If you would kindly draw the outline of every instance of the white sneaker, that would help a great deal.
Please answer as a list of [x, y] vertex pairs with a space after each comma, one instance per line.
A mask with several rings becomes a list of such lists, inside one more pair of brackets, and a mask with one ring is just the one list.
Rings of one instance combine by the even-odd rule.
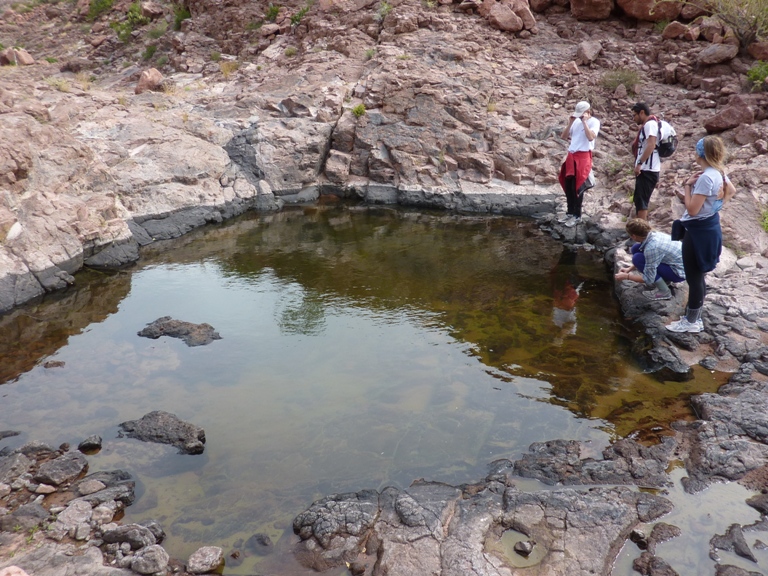
[[572, 217], [571, 219], [565, 222], [565, 226], [568, 227], [573, 227], [582, 222], [582, 218], [580, 217]]
[[571, 214], [566, 214], [562, 216], [560, 216], [557, 220], [557, 222], [562, 224], [565, 223], [573, 217]]
[[666, 326], [667, 330], [678, 333], [697, 333], [702, 332], [704, 328], [702, 320], [700, 319], [693, 323], [689, 322], [684, 316], [683, 318]]

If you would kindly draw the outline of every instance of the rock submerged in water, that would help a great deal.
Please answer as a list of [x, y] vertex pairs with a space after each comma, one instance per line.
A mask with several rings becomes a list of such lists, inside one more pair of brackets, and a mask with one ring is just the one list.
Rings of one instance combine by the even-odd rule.
[[140, 336], [156, 339], [162, 336], [168, 336], [182, 339], [189, 347], [204, 345], [208, 344], [215, 340], [222, 339], [212, 326], [206, 323], [196, 324], [172, 319], [169, 315], [160, 318], [149, 324], [137, 334]]
[[200, 454], [204, 452], [205, 434], [204, 429], [181, 420], [176, 415], [161, 411], [152, 411], [138, 420], [122, 422], [119, 426], [126, 436], [143, 441], [170, 444], [177, 447], [182, 454]]

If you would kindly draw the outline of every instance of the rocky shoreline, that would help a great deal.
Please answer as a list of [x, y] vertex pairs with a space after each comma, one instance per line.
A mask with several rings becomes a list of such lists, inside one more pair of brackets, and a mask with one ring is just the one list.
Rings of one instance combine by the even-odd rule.
[[[674, 507], [663, 491], [672, 484], [668, 471], [674, 461], [685, 463], [684, 490], [695, 494], [715, 482], [737, 482], [756, 492], [765, 492], [768, 475], [768, 438], [765, 433], [768, 408], [768, 347], [764, 344], [768, 311], [764, 295], [768, 268], [759, 256], [741, 260], [727, 254], [711, 279], [704, 333], [682, 335], [668, 334], [662, 326], [684, 306], [685, 289], [678, 289], [673, 300], [653, 303], [639, 297], [639, 285], [617, 284], [616, 289], [624, 314], [645, 326], [650, 363], [662, 377], [686, 378], [695, 361], [710, 369], [726, 368], [734, 374], [717, 394], [702, 394], [691, 399], [699, 421], [673, 423], [675, 435], [652, 447], [628, 438], [614, 443], [598, 458], [585, 456], [578, 441], [555, 440], [533, 444], [520, 461], [500, 460], [490, 463], [489, 476], [475, 483], [453, 486], [418, 479], [407, 490], [391, 489], [332, 495], [314, 503], [293, 522], [299, 540], [294, 552], [302, 564], [317, 571], [346, 565], [353, 575], [423, 574], [425, 569], [444, 575], [527, 574], [533, 565], [539, 574], [609, 574], [619, 551], [630, 538], [643, 550], [634, 567], [640, 574], [675, 574], [663, 558], [654, 555], [656, 544], [675, 537], [680, 528], [658, 521]], [[0, 451], [0, 537], [10, 556], [0, 561], [0, 570], [16, 566], [34, 575], [61, 574], [61, 566], [79, 575], [202, 574], [225, 562], [224, 551], [213, 544], [185, 563], [168, 557], [161, 545], [163, 535], [160, 525], [123, 525], [112, 520], [134, 500], [132, 481], [121, 471], [84, 476], [88, 461], [82, 453], [32, 442], [14, 451]], [[539, 217], [539, 226], [568, 245], [603, 249], [611, 266], [627, 256], [624, 243], [589, 219], [577, 228], [562, 227], [552, 214]], [[204, 441], [204, 432], [171, 416], [153, 413], [138, 421], [123, 423], [130, 434], [145, 418], [150, 432], [137, 438], [164, 442], [157, 430], [169, 429], [169, 442], [182, 448]], [[756, 561], [744, 532], [767, 530], [768, 503], [761, 493], [744, 503], [761, 512], [761, 522], [746, 526], [734, 524], [726, 534], [708, 534], [714, 551], [719, 547]], [[487, 546], [509, 531], [520, 536], [513, 558], [489, 553]], [[543, 491], [528, 491], [517, 487], [526, 478], [554, 487]], [[716, 564], [718, 574], [750, 574], [740, 567]], [[638, 491], [638, 487], [662, 489], [660, 494]], [[83, 451], [94, 445], [92, 439], [80, 445]]]

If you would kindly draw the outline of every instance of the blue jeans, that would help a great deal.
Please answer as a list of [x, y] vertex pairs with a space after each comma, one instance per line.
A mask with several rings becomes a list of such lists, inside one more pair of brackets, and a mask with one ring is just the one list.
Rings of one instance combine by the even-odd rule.
[[[672, 270], [670, 266], [664, 263], [658, 264], [655, 281], [662, 278], [667, 282], [682, 282], [686, 279], [681, 278]], [[636, 269], [642, 273], [645, 267], [645, 258], [644, 253], [640, 251], [641, 243], [636, 243], [631, 247], [632, 257], [632, 262]]]

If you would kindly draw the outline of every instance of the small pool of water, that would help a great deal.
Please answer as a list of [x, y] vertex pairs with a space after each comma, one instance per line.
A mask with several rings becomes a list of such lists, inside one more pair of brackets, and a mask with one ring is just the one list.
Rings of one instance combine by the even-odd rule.
[[[620, 318], [610, 279], [597, 253], [567, 251], [527, 221], [353, 206], [317, 206], [243, 217], [145, 250], [139, 266], [117, 273], [83, 272], [74, 288], [0, 316], [0, 428], [22, 432], [0, 444], [15, 447], [29, 440], [76, 444], [93, 433], [104, 437], [103, 451], [89, 458], [91, 471], [125, 469], [138, 481], [137, 502], [127, 510], [126, 522], [156, 518], [169, 534], [164, 546], [182, 560], [202, 544], [222, 546], [229, 557], [225, 574], [303, 574], [290, 553], [292, 519], [315, 499], [332, 493], [410, 484], [416, 477], [459, 484], [484, 477], [488, 463], [501, 457], [517, 459], [532, 442], [559, 437], [589, 442], [596, 456], [612, 439], [634, 433], [650, 440], [669, 431], [669, 422], [689, 417], [688, 395], [717, 389], [719, 381], [704, 370], [687, 383], [662, 383], [649, 376], [629, 356], [632, 333]], [[206, 429], [207, 443], [203, 456], [178, 456], [173, 448], [118, 437], [118, 423], [163, 409]], [[223, 339], [191, 349], [178, 339], [141, 339], [136, 332], [161, 316], [214, 326]], [[272, 553], [261, 557], [246, 543], [253, 534], [266, 534], [275, 545]], [[239, 549], [237, 562], [228, 554]]]

